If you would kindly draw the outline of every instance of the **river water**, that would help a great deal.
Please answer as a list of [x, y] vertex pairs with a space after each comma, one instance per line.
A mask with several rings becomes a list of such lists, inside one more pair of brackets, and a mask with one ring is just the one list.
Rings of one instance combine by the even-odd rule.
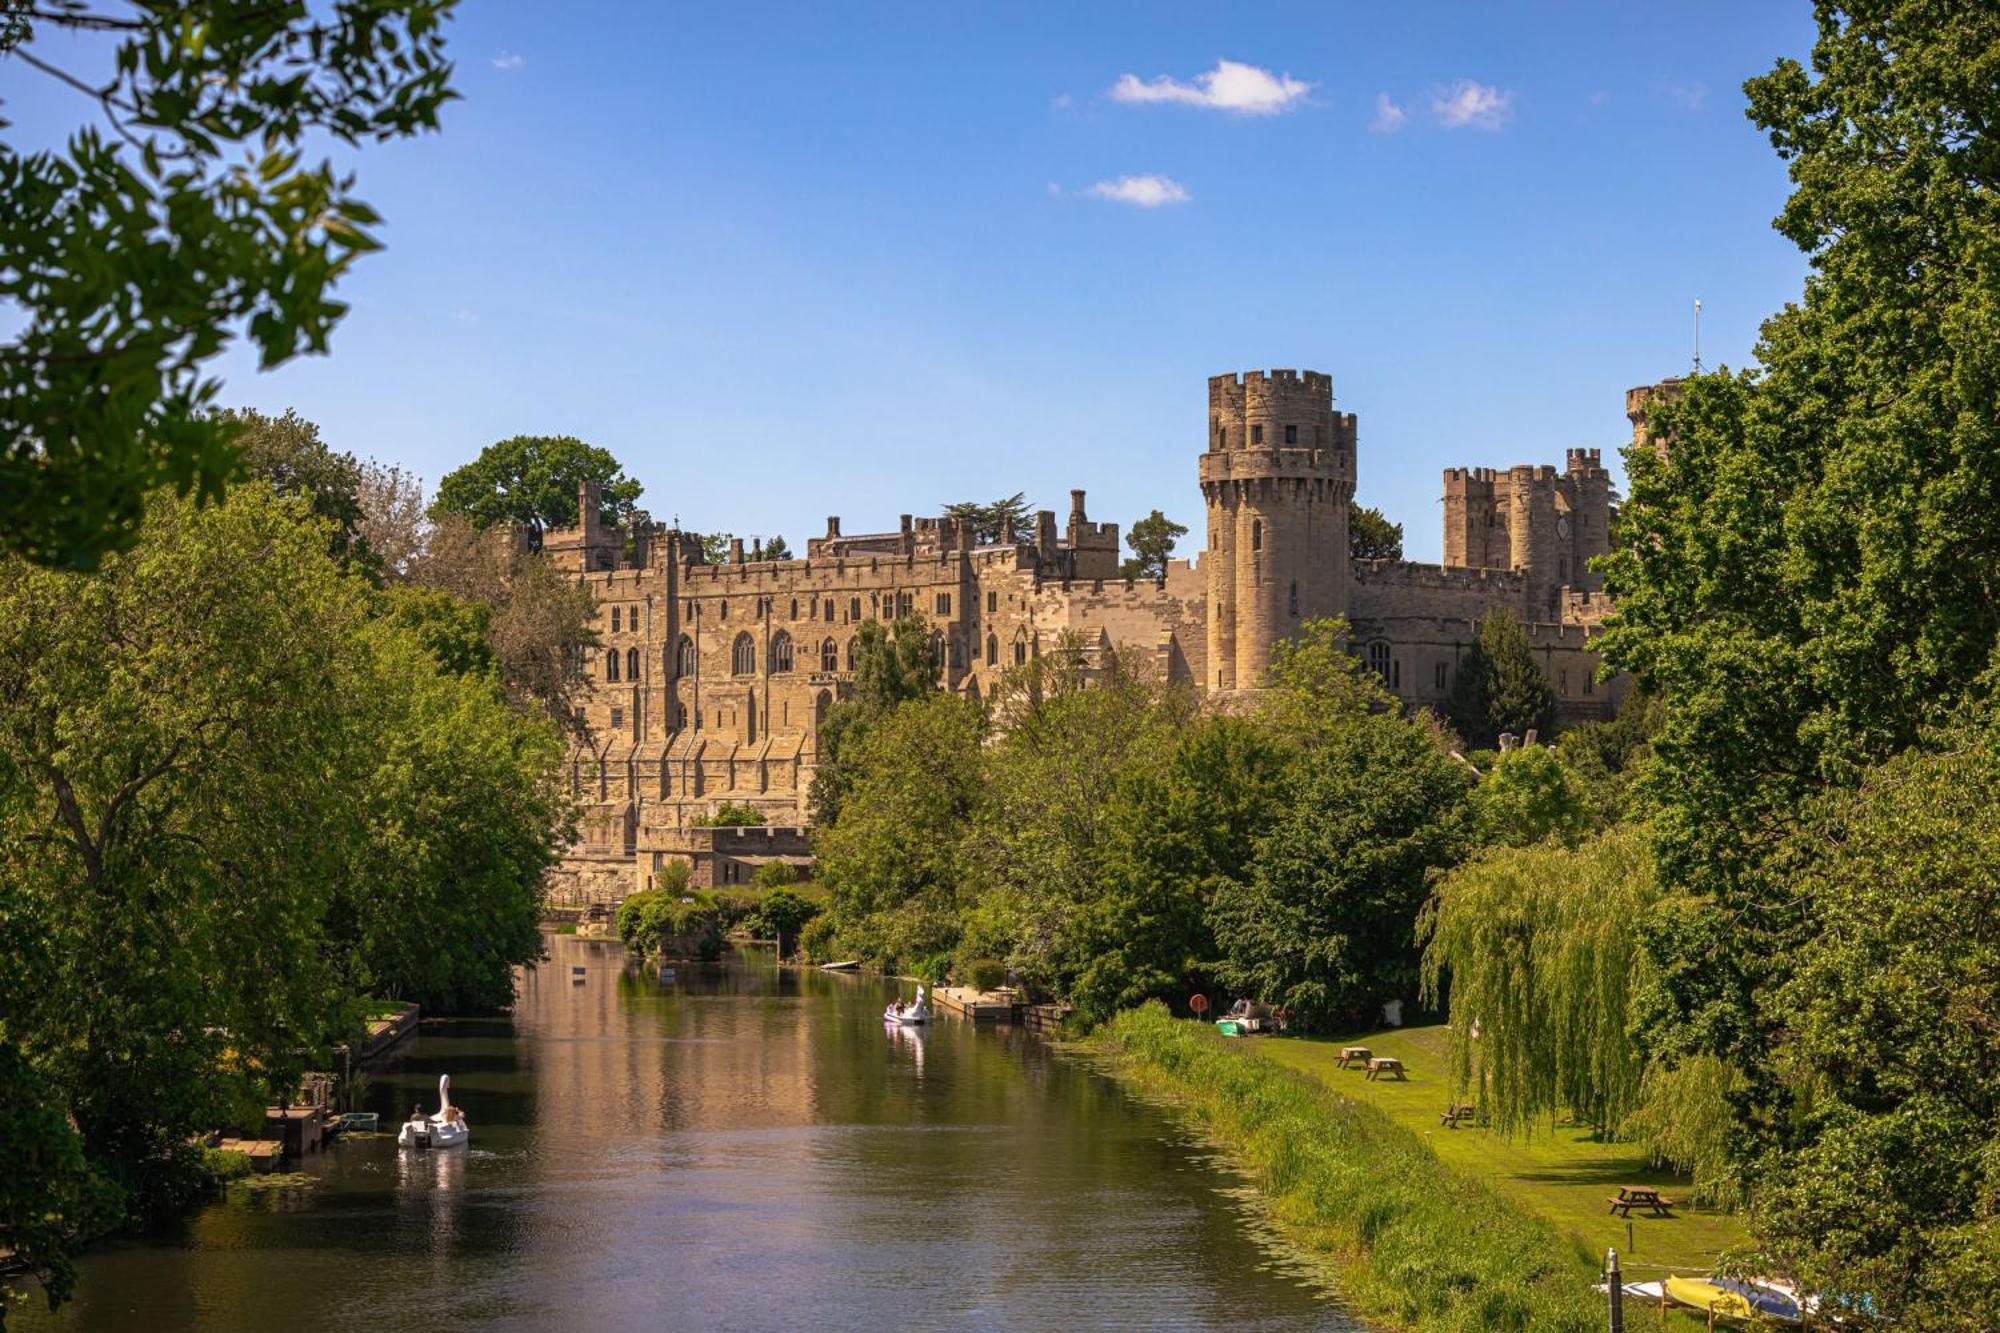
[[418, 1100], [434, 1110], [441, 1071], [473, 1129], [468, 1149], [401, 1153], [389, 1135], [350, 1138], [304, 1164], [311, 1185], [281, 1190], [234, 1188], [169, 1235], [97, 1248], [83, 1258], [77, 1299], [52, 1320], [31, 1304], [20, 1326], [110, 1330], [523, 1329], [1006, 1328], [1357, 1329], [1327, 1297], [1260, 1248], [1238, 1203], [1240, 1184], [1165, 1114], [1020, 1032], [943, 1021], [924, 1032], [886, 1030], [879, 1015], [892, 986], [877, 979], [778, 969], [757, 953], [659, 976], [628, 960], [619, 944], [550, 937], [551, 961], [525, 975], [512, 1018], [429, 1024], [371, 1077], [363, 1099], [392, 1128]]

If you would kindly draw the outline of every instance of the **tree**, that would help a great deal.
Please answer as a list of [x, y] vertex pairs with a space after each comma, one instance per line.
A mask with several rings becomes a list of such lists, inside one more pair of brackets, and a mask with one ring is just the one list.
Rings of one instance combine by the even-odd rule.
[[632, 523], [643, 485], [624, 475], [621, 464], [607, 451], [569, 436], [514, 436], [485, 447], [477, 459], [448, 474], [440, 481], [431, 511], [433, 517], [458, 514], [480, 529], [511, 523], [525, 527], [537, 545], [544, 530], [577, 526], [580, 486], [587, 481], [599, 484], [604, 523], [622, 526]]
[[1616, 717], [1609, 721], [1589, 722], [1564, 728], [1555, 745], [1566, 766], [1584, 783], [1597, 810], [1597, 822], [1607, 825], [1637, 815], [1644, 808], [1636, 790], [1636, 777], [1652, 751], [1651, 742], [1664, 713], [1661, 699], [1640, 689], [1627, 693]]
[[[442, 34], [453, 0], [346, 1], [313, 8], [183, 0], [94, 12], [81, 5], [14, 6], [0, 22], [0, 53], [94, 99], [104, 124], [78, 129], [63, 150], [23, 154], [0, 144], [0, 298], [21, 320], [0, 355], [0, 546], [54, 567], [88, 569], [136, 540], [148, 493], [164, 486], [211, 501], [221, 495], [236, 465], [237, 423], [211, 412], [218, 385], [203, 373], [242, 330], [267, 371], [303, 352], [322, 352], [346, 308], [328, 294], [358, 257], [381, 246], [366, 229], [380, 221], [328, 159], [304, 166], [304, 148], [326, 136], [350, 147], [431, 130], [451, 92]], [[76, 74], [55, 63], [86, 50], [104, 60], [103, 72]], [[76, 33], [108, 35], [116, 46], [76, 44]]]
[[1492, 849], [1447, 873], [1418, 921], [1417, 934], [1423, 942], [1423, 995], [1434, 1004], [1449, 996], [1449, 1048], [1455, 1088], [1474, 1093], [1491, 1124], [1502, 1132], [1522, 1132], [1565, 1111], [1608, 1135], [1637, 1107], [1645, 1061], [1630, 1032], [1631, 999], [1643, 961], [1635, 924], [1657, 897], [1653, 867], [1642, 833], [1627, 827], [1573, 849], [1554, 843]]
[[724, 533], [703, 534], [699, 539], [704, 562], [710, 564], [728, 564], [730, 544], [734, 534]]
[[965, 834], [988, 791], [983, 776], [984, 711], [975, 703], [934, 690], [896, 706], [874, 722], [843, 755], [850, 782], [838, 822], [815, 830], [815, 848], [821, 881], [827, 886], [843, 946], [886, 965], [909, 965], [949, 953], [957, 942], [961, 915], [970, 898], [973, 867], [965, 851]]
[[1285, 1008], [1306, 1029], [1326, 1030], [1343, 1019], [1359, 1019], [1382, 1000], [1414, 992], [1417, 974], [1412, 924], [1426, 896], [1428, 872], [1454, 863], [1464, 850], [1467, 774], [1419, 725], [1389, 713], [1355, 719], [1328, 738], [1298, 770], [1292, 796], [1262, 838], [1245, 878], [1217, 886], [1208, 911], [1220, 954], [1217, 976], [1236, 991]]
[[1379, 509], [1362, 506], [1350, 499], [1349, 510], [1350, 531], [1349, 538], [1350, 555], [1355, 559], [1400, 561], [1403, 557], [1403, 528], [1401, 524], [1391, 523]]
[[819, 760], [809, 792], [809, 806], [815, 826], [836, 823], [853, 776], [844, 765], [850, 750], [860, 745], [868, 728], [903, 702], [937, 692], [939, 671], [925, 622], [914, 616], [900, 618], [889, 631], [876, 622], [863, 623], [854, 642], [854, 693], [830, 708], [818, 731]]
[[420, 479], [396, 466], [370, 460], [361, 465], [356, 497], [361, 511], [357, 527], [359, 538], [379, 564], [384, 578], [406, 579], [428, 543], [429, 529], [425, 499]]
[[1493, 749], [1502, 733], [1550, 732], [1555, 716], [1555, 696], [1545, 674], [1535, 661], [1520, 623], [1503, 607], [1488, 612], [1460, 662], [1448, 696], [1447, 713], [1453, 726], [1471, 749]]
[[1030, 529], [1027, 519], [1032, 509], [1023, 492], [1017, 492], [1013, 496], [987, 503], [964, 501], [943, 506], [942, 517], [957, 521], [970, 521], [973, 526], [975, 543], [979, 545], [993, 545], [1009, 541], [1026, 539]]
[[1473, 826], [1479, 843], [1491, 846], [1528, 846], [1551, 839], [1571, 847], [1590, 831], [1596, 812], [1586, 786], [1551, 748], [1538, 745], [1519, 747], [1499, 755], [1473, 789], [1471, 799]]
[[1344, 618], [1332, 617], [1303, 622], [1298, 637], [1281, 640], [1273, 645], [1268, 684], [1258, 704], [1257, 719], [1280, 743], [1309, 755], [1326, 744], [1359, 718], [1399, 709], [1399, 703], [1377, 676], [1346, 650], [1350, 630]]
[[724, 801], [716, 806], [712, 814], [696, 822], [699, 826], [712, 827], [751, 827], [762, 826], [767, 822], [762, 812], [753, 806], [743, 803]]
[[338, 559], [362, 558], [365, 564], [367, 555], [359, 540], [363, 514], [360, 500], [361, 470], [352, 455], [334, 452], [321, 438], [317, 425], [290, 410], [277, 419], [250, 409], [226, 410], [219, 415], [233, 425], [245, 475], [268, 484], [278, 495], [303, 497], [311, 514], [328, 522], [332, 529], [331, 550]]
[[1168, 520], [1160, 510], [1155, 509], [1147, 516], [1135, 522], [1127, 536], [1127, 543], [1134, 552], [1134, 557], [1124, 562], [1121, 572], [1127, 578], [1165, 579], [1168, 563], [1177, 540], [1188, 532], [1187, 526]]
[[[779, 958], [790, 956], [796, 947], [800, 932], [806, 924], [821, 913], [821, 905], [788, 887], [771, 887], [758, 902], [756, 912], [763, 926], [777, 942]], [[774, 862], [759, 869], [757, 880], [764, 880], [764, 871], [778, 865], [789, 875], [790, 867]]]
[[763, 547], [763, 558], [768, 561], [787, 561], [795, 558], [786, 541], [782, 535], [773, 535], [766, 540]]

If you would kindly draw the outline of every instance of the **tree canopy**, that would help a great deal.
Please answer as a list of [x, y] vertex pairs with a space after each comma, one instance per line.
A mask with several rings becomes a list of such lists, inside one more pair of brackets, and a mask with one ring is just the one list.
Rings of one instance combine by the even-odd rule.
[[1379, 509], [1361, 506], [1358, 502], [1350, 501], [1349, 516], [1350, 527], [1349, 538], [1350, 553], [1353, 558], [1373, 560], [1401, 560], [1403, 556], [1403, 528], [1401, 524], [1390, 522]]
[[521, 525], [537, 536], [547, 529], [577, 526], [579, 489], [585, 481], [599, 484], [603, 522], [623, 526], [632, 522], [643, 487], [637, 480], [626, 477], [619, 462], [607, 451], [570, 436], [514, 436], [487, 446], [475, 460], [443, 476], [432, 505], [432, 515], [459, 515], [481, 530], [509, 522]]
[[1470, 749], [1493, 749], [1504, 732], [1522, 736], [1531, 730], [1547, 736], [1555, 719], [1555, 694], [1539, 664], [1535, 660], [1519, 621], [1505, 608], [1496, 608], [1482, 619], [1474, 639], [1461, 656], [1447, 701], [1448, 718]]
[[[0, 143], [0, 297], [22, 320], [0, 353], [0, 547], [55, 567], [89, 569], [137, 539], [148, 493], [162, 487], [215, 500], [236, 470], [239, 422], [212, 413], [218, 386], [208, 369], [240, 334], [252, 343], [266, 371], [304, 352], [322, 352], [347, 307], [329, 294], [360, 256], [381, 247], [370, 231], [380, 220], [329, 159], [306, 163], [307, 147], [331, 140], [349, 148], [433, 130], [451, 92], [443, 34], [454, 0], [341, 0], [325, 5], [246, 6], [222, 0], [182, 0], [95, 13], [80, 5], [13, 6], [0, 22], [0, 55], [87, 95], [100, 123], [78, 128], [64, 148], [24, 154]], [[102, 60], [103, 70], [76, 72], [66, 64], [84, 51]], [[77, 44], [75, 33], [108, 34], [115, 45]]]
[[945, 505], [941, 514], [944, 518], [972, 522], [976, 544], [987, 545], [1026, 538], [1029, 532], [1028, 516], [1032, 508], [1023, 493], [1018, 492], [1011, 496], [987, 503], [964, 501]]
[[1179, 538], [1186, 535], [1188, 528], [1165, 517], [1161, 510], [1156, 509], [1132, 525], [1126, 540], [1135, 555], [1123, 563], [1121, 572], [1125, 577], [1160, 579], [1165, 577], [1168, 562]]

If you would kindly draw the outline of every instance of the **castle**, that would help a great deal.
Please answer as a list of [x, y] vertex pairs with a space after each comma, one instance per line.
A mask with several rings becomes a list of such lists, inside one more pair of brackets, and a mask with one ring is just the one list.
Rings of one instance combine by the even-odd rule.
[[[1276, 643], [1313, 617], [1346, 616], [1355, 652], [1407, 704], [1441, 707], [1480, 618], [1499, 606], [1516, 614], [1554, 689], [1564, 723], [1610, 716], [1623, 681], [1600, 682], [1592, 640], [1608, 606], [1589, 560], [1608, 551], [1615, 497], [1598, 449], [1570, 449], [1562, 472], [1547, 464], [1445, 471], [1443, 564], [1352, 558], [1348, 515], [1357, 473], [1357, 417], [1337, 411], [1328, 374], [1277, 369], [1209, 379], [1206, 448], [1198, 467], [1208, 526], [1200, 561], [1170, 561], [1161, 580], [1121, 578], [1119, 525], [1089, 519], [1083, 490], [1073, 491], [1066, 521], [1042, 510], [1030, 532], [981, 546], [968, 523], [903, 515], [897, 531], [845, 535], [836, 516], [800, 559], [765, 561], [732, 540], [727, 563], [708, 563], [698, 534], [654, 526], [632, 533], [602, 523], [595, 488], [583, 488], [578, 527], [547, 532], [542, 551], [596, 594], [598, 639], [585, 711], [589, 739], [571, 753], [569, 779], [583, 812], [579, 838], [551, 879], [556, 902], [608, 901], [648, 887], [668, 860], [689, 861], [701, 886], [735, 883], [768, 860], [800, 861], [810, 855], [803, 827], [821, 720], [852, 686], [855, 636], [862, 623], [918, 614], [930, 624], [943, 687], [974, 699], [990, 695], [999, 674], [1038, 655], [1066, 630], [1141, 654], [1161, 676], [1223, 699], [1259, 687]], [[717, 829], [698, 825], [723, 801], [757, 808], [769, 826]], [[1643, 439], [1648, 388], [1626, 397], [1636, 439]]]

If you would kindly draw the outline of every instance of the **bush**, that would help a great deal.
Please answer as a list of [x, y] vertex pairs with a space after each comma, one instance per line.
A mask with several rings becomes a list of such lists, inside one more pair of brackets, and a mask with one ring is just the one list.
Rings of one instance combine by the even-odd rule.
[[835, 961], [835, 951], [838, 944], [837, 929], [831, 916], [821, 914], [808, 921], [800, 930], [797, 948], [798, 955], [805, 961], [817, 963]]
[[706, 893], [676, 894], [654, 890], [634, 895], [619, 906], [616, 921], [619, 936], [629, 949], [639, 953], [671, 958], [693, 958], [709, 961], [719, 957], [723, 946], [722, 910], [712, 895]]
[[740, 926], [746, 926], [752, 935], [762, 938], [757, 919], [759, 899], [755, 894], [738, 891], [715, 891], [712, 895], [721, 915], [722, 927], [725, 933], [733, 932]]
[[248, 1176], [253, 1172], [251, 1157], [239, 1151], [204, 1148], [202, 1155], [202, 1167], [214, 1183], [221, 1184]]
[[821, 914], [819, 904], [787, 888], [778, 888], [767, 893], [759, 904], [754, 918], [763, 937], [775, 939], [778, 943], [781, 957], [799, 942], [801, 930]]
[[724, 801], [709, 817], [695, 821], [696, 827], [730, 827], [763, 826], [767, 822], [762, 813], [752, 806]]
[[770, 861], [759, 867], [752, 879], [753, 886], [766, 891], [790, 887], [797, 881], [796, 869], [791, 864], [781, 861]]
[[1007, 967], [1003, 962], [989, 958], [978, 958], [962, 962], [955, 970], [967, 986], [975, 991], [986, 992], [996, 990], [1005, 984], [1007, 977]]

